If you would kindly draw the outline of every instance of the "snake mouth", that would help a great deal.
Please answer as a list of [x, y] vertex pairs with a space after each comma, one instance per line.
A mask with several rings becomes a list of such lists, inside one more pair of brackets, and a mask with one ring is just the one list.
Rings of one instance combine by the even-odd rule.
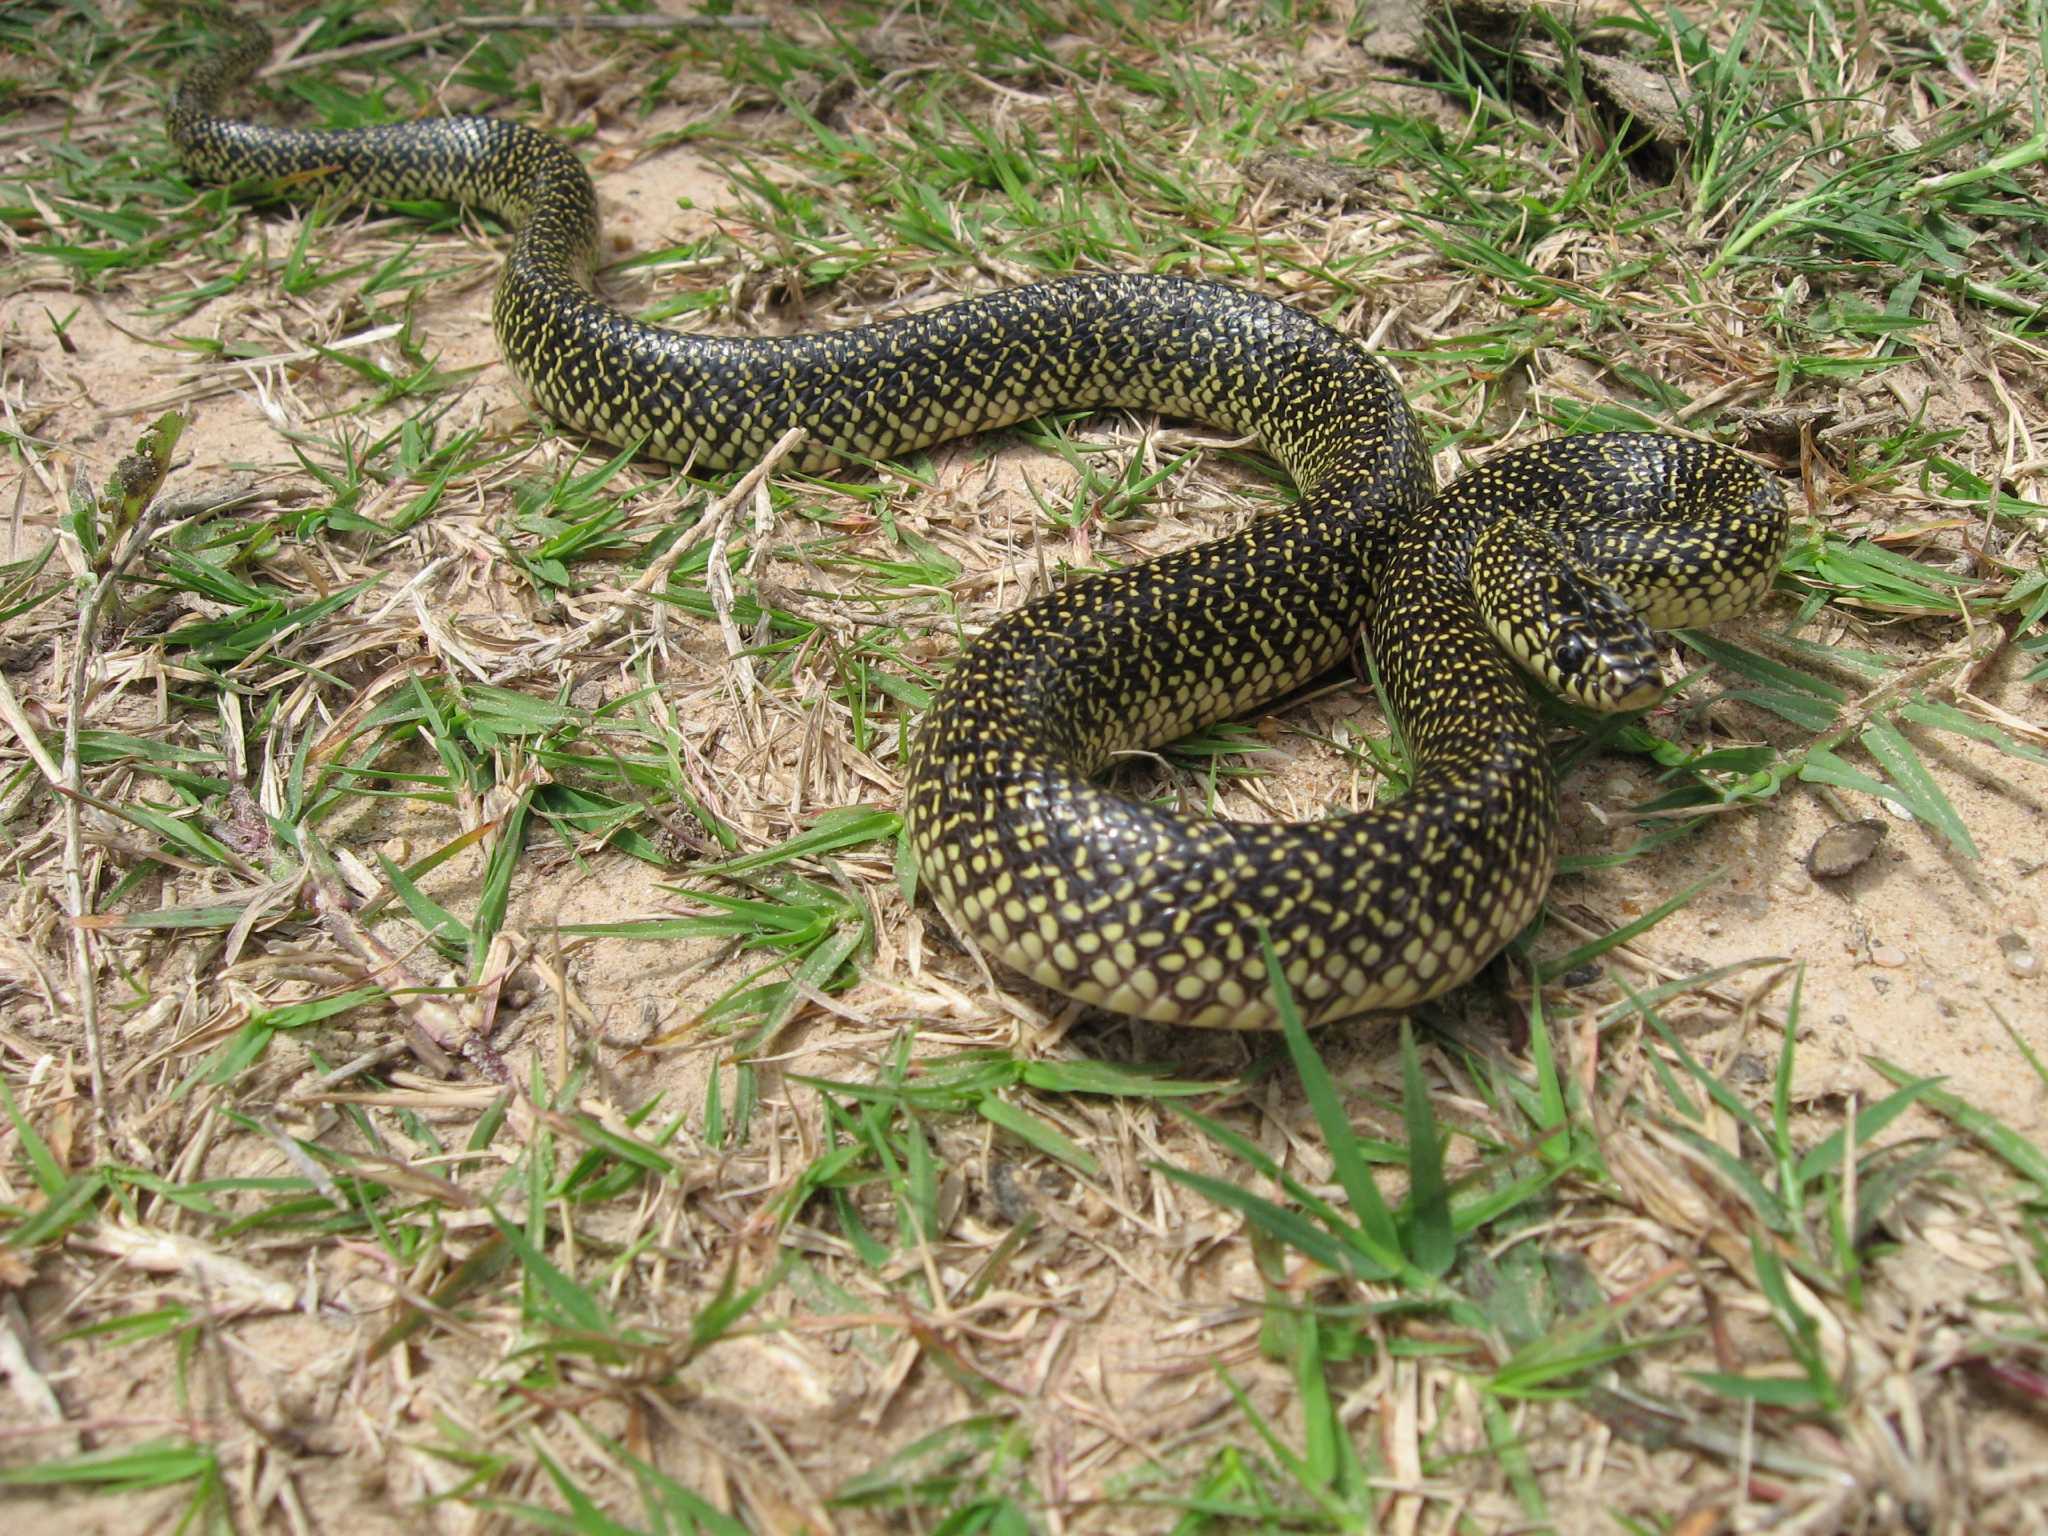
[[1580, 707], [1602, 714], [1626, 713], [1647, 708], [1660, 701], [1666, 686], [1665, 672], [1655, 653], [1631, 646], [1591, 645], [1574, 665], [1567, 665], [1563, 652], [1553, 650], [1545, 659], [1553, 665], [1531, 669], [1564, 698]]
[[1661, 698], [1667, 680], [1653, 640], [1646, 627], [1630, 613], [1618, 607], [1604, 615], [1604, 628], [1574, 622], [1540, 659], [1549, 664], [1535, 670], [1563, 696], [1582, 707], [1601, 713], [1623, 713], [1650, 707]]
[[1661, 666], [1652, 661], [1633, 683], [1623, 686], [1617, 677], [1617, 689], [1609, 695], [1602, 705], [1603, 713], [1625, 713], [1649, 708], [1659, 702], [1665, 691], [1666, 683]]

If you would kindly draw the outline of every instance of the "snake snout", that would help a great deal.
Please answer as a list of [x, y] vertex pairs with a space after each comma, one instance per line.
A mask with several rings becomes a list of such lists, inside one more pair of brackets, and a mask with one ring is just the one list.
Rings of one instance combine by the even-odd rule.
[[1617, 713], [1647, 707], [1659, 697], [1664, 687], [1664, 672], [1652, 637], [1638, 619], [1610, 596], [1595, 617], [1582, 613], [1559, 619], [1557, 631], [1532, 669], [1562, 695], [1582, 707], [1605, 713]]

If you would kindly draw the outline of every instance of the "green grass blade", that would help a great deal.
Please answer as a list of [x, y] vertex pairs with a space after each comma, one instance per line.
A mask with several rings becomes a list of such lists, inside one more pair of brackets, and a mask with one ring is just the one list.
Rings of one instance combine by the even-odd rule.
[[1441, 1144], [1409, 1021], [1403, 1018], [1400, 1037], [1403, 1085], [1403, 1102], [1410, 1181], [1408, 1205], [1409, 1259], [1422, 1273], [1438, 1279], [1450, 1271], [1456, 1252], [1449, 1199], [1444, 1177]]
[[1356, 1221], [1357, 1240], [1372, 1265], [1392, 1271], [1401, 1268], [1403, 1256], [1398, 1229], [1363, 1156], [1337, 1094], [1336, 1088], [1307, 1034], [1270, 937], [1261, 926], [1260, 942], [1286, 1045]]

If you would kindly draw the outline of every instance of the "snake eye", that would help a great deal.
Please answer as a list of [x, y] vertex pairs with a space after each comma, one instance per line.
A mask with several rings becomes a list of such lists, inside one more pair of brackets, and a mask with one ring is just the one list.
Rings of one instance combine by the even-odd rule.
[[1575, 633], [1566, 636], [1556, 645], [1552, 652], [1553, 661], [1562, 674], [1574, 677], [1583, 671], [1591, 647], [1582, 635]]

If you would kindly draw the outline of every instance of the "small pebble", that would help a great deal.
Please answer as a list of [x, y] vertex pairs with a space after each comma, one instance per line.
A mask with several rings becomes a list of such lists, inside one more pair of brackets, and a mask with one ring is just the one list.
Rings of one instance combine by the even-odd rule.
[[1908, 957], [1904, 952], [1893, 946], [1882, 944], [1872, 946], [1870, 953], [1871, 960], [1875, 965], [1886, 968], [1900, 968], [1907, 964]]
[[2018, 932], [2010, 930], [2000, 935], [1996, 941], [2005, 958], [2008, 970], [2016, 977], [2031, 978], [2041, 975], [2042, 963], [2040, 956]]
[[1730, 1062], [1728, 1074], [1731, 1080], [1741, 1083], [1753, 1084], [1767, 1081], [1771, 1075], [1770, 1067], [1763, 1058], [1753, 1053], [1745, 1052], [1739, 1054]]
[[1815, 879], [1836, 879], [1846, 876], [1866, 862], [1883, 842], [1888, 832], [1887, 824], [1878, 818], [1866, 818], [1830, 828], [1814, 842], [1804, 861], [1809, 872]]
[[1017, 1165], [1005, 1160], [994, 1161], [990, 1171], [989, 1190], [996, 1209], [1003, 1219], [1014, 1225], [1033, 1215], [1033, 1205], [1030, 1197], [1019, 1181]]

